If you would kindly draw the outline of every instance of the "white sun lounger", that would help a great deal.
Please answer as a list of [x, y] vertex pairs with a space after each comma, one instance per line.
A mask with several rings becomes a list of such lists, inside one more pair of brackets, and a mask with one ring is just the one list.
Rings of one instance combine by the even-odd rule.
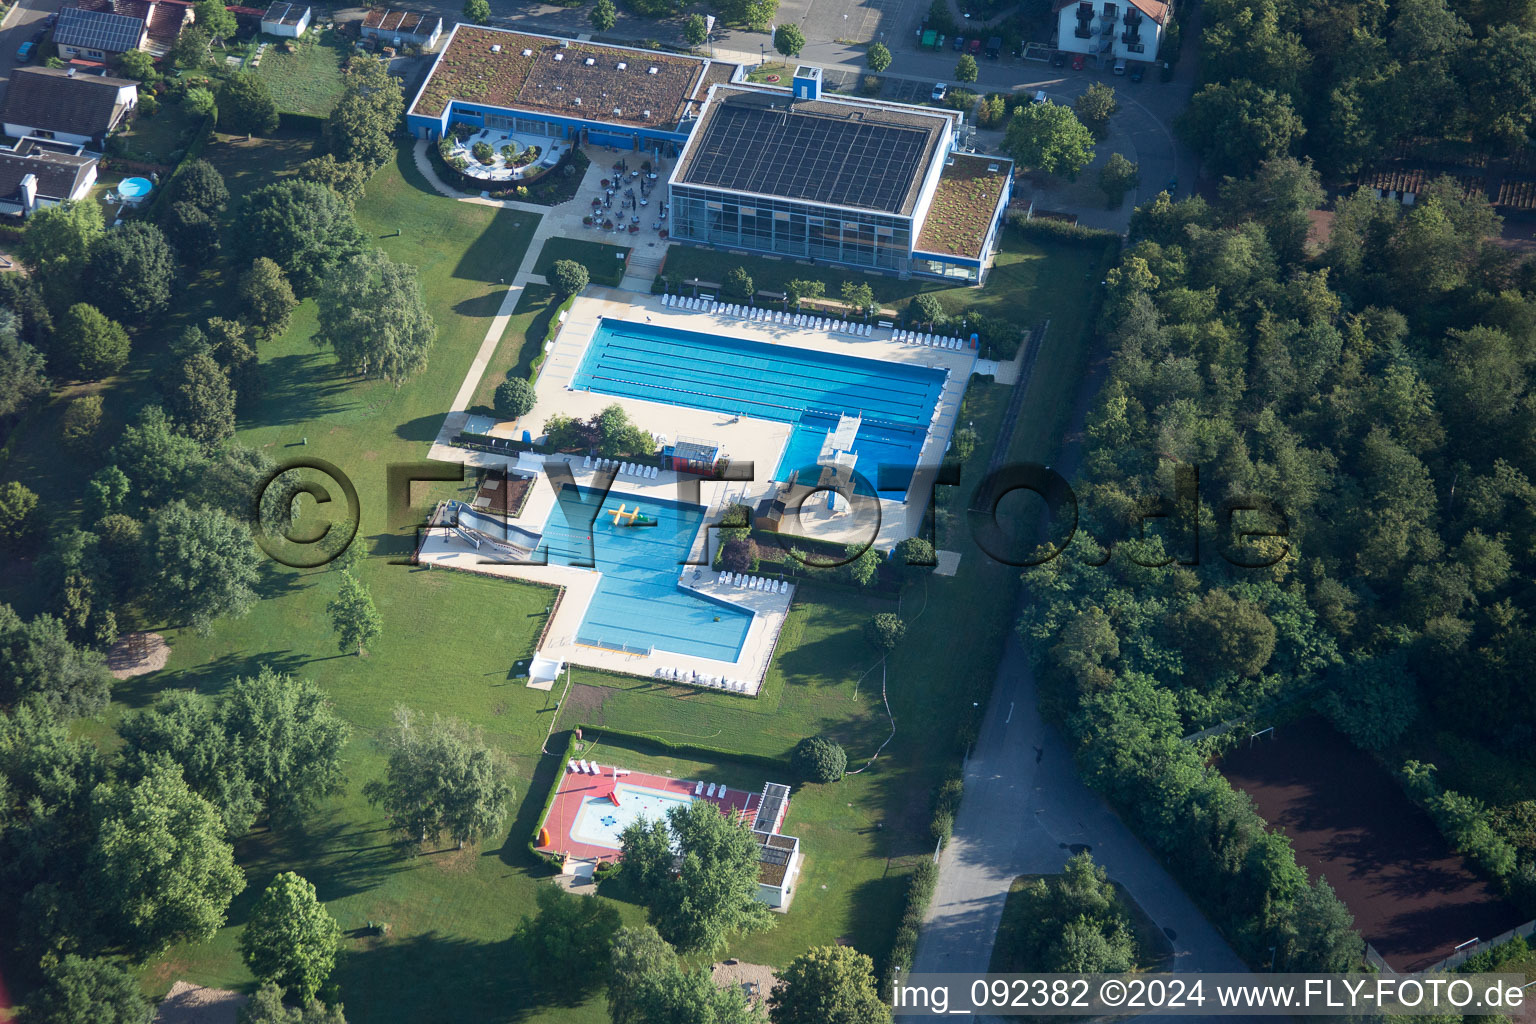
[[716, 787], [714, 783], [709, 783], [704, 795], [710, 799], [714, 796]]
[[568, 761], [568, 771], [574, 772], [578, 770], [576, 761], [572, 759]]
[[702, 794], [705, 785], [703, 781], [697, 781], [694, 791], [694, 795], [697, 796]]

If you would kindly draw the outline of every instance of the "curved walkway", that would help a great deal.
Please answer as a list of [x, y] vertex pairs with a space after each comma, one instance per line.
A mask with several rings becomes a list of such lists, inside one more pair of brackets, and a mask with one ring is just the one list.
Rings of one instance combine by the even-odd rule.
[[444, 182], [430, 159], [428, 147], [434, 144], [427, 140], [416, 140], [413, 153], [416, 166], [434, 190], [446, 197], [472, 203], [544, 215], [552, 211], [554, 207], [512, 200], [498, 200], [463, 192]]

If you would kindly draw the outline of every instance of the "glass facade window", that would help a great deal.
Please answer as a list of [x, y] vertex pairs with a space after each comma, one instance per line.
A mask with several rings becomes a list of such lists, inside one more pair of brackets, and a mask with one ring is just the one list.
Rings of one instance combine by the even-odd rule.
[[671, 190], [672, 237], [676, 239], [896, 271], [908, 269], [912, 231], [909, 218], [871, 212], [843, 211], [833, 215], [826, 207], [768, 197], [734, 197], [677, 184]]

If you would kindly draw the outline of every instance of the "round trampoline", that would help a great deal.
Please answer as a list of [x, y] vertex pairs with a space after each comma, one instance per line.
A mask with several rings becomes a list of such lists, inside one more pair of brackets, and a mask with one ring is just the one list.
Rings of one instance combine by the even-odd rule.
[[131, 177], [122, 180], [118, 186], [118, 192], [126, 202], [137, 203], [147, 197], [154, 187], [149, 179], [142, 177]]

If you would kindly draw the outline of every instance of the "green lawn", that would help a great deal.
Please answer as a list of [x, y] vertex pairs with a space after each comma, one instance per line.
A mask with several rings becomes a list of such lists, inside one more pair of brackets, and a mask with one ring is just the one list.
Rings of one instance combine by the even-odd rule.
[[556, 311], [561, 304], [554, 290], [544, 285], [530, 284], [524, 287], [500, 342], [487, 365], [486, 370], [471, 399], [469, 411], [484, 415], [493, 415], [493, 400], [496, 387], [509, 376], [529, 377], [536, 365], [542, 362], [543, 345]]
[[178, 163], [204, 119], [186, 114], [180, 102], [161, 102], [153, 116], [140, 112], [135, 115], [129, 129], [113, 137], [112, 155], [137, 162], [173, 165]]
[[269, 44], [255, 71], [267, 85], [280, 111], [321, 116], [328, 115], [343, 92], [342, 68], [351, 54], [346, 39], [333, 29], [319, 33], [308, 33], [297, 41], [297, 50], [292, 53], [286, 52], [287, 40], [263, 37]]
[[621, 283], [630, 248], [578, 239], [551, 237], [545, 241], [533, 270], [534, 274], [549, 275], [556, 260], [572, 260], [586, 266], [593, 284], [616, 287]]

